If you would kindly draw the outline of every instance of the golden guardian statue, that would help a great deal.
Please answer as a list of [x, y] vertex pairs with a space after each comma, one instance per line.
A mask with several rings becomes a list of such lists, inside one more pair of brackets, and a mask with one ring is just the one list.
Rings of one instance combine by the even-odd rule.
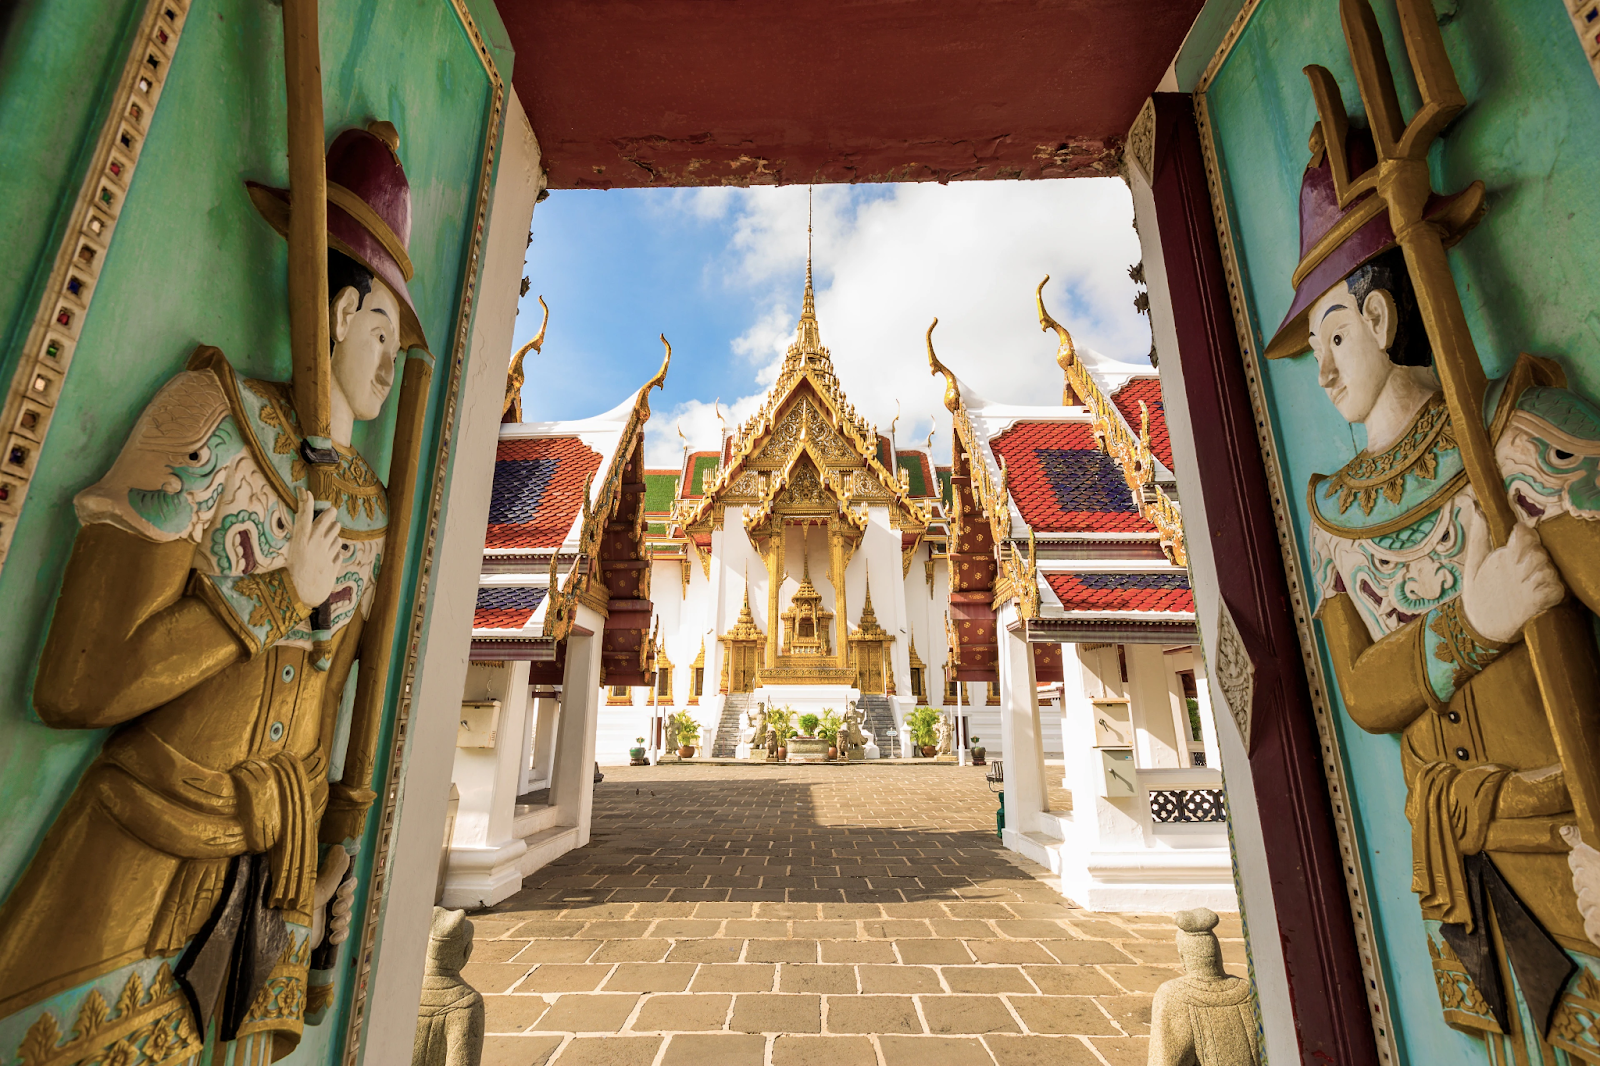
[[[35, 1066], [85, 1061], [187, 1062], [208, 1043], [240, 1043], [233, 1062], [265, 1063], [286, 1055], [330, 995], [330, 947], [346, 937], [354, 882], [345, 876], [371, 795], [370, 722], [354, 725], [348, 752], [334, 747], [343, 694], [391, 565], [390, 499], [370, 464], [350, 445], [354, 424], [378, 416], [396, 381], [398, 359], [425, 342], [408, 289], [411, 196], [392, 125], [341, 132], [326, 153], [324, 223], [314, 253], [327, 273], [318, 308], [330, 353], [292, 384], [243, 378], [216, 348], [200, 347], [146, 407], [110, 471], [74, 499], [80, 524], [38, 672], [33, 699], [43, 722], [58, 729], [113, 729], [0, 911], [0, 1023], [27, 1036], [0, 1051]], [[252, 202], [278, 231], [291, 234], [301, 191], [250, 185]], [[363, 655], [360, 705], [382, 705], [381, 656]], [[397, 447], [396, 469], [415, 459]], [[307, 391], [321, 411], [307, 418]]]

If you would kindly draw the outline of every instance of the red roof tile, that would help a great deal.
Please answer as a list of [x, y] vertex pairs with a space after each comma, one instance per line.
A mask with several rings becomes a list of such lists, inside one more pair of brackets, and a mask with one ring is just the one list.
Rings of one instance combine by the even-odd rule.
[[1142, 416], [1140, 401], [1144, 401], [1149, 412], [1150, 450], [1169, 470], [1173, 469], [1172, 451], [1169, 432], [1164, 413], [1164, 406], [1159, 378], [1131, 378], [1111, 398], [1135, 434], [1140, 432]]
[[524, 627], [545, 597], [545, 588], [522, 588], [488, 587], [479, 589], [473, 624], [474, 629], [520, 629]]
[[498, 445], [489, 519], [485, 543], [486, 548], [555, 548], [563, 542], [581, 508], [588, 479], [597, 472], [603, 458], [575, 436], [504, 439]]
[[1051, 588], [1068, 611], [1103, 611], [1194, 612], [1194, 601], [1186, 573], [1179, 571], [1161, 573], [1100, 573], [1046, 574]]
[[1139, 512], [1120, 466], [1096, 447], [1090, 424], [1073, 422], [1018, 422], [989, 443], [994, 455], [1007, 461], [1008, 486], [1023, 518], [1033, 530], [1043, 533], [1156, 533], [1155, 529]]

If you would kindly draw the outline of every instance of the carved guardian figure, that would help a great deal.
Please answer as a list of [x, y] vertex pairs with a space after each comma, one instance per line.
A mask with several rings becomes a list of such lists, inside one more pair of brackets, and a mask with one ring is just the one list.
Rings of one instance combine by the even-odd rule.
[[484, 1042], [485, 1012], [482, 996], [461, 977], [461, 969], [471, 959], [474, 927], [463, 910], [448, 910], [435, 906], [433, 913], [424, 979], [411, 1066], [479, 1066]]
[[[1573, 775], [1595, 770], [1562, 765], [1526, 633], [1541, 622], [1554, 622], [1563, 642], [1543, 645], [1556, 668], [1585, 672], [1595, 653], [1589, 615], [1600, 603], [1600, 410], [1568, 388], [1557, 364], [1525, 354], [1480, 397], [1491, 475], [1516, 519], [1505, 542], [1496, 548], [1462, 427], [1435, 369], [1436, 347], [1421, 310], [1422, 289], [1384, 213], [1364, 212], [1362, 196], [1340, 207], [1334, 153], [1347, 153], [1347, 174], [1360, 175], [1375, 165], [1369, 133], [1351, 128], [1345, 144], [1327, 143], [1319, 126], [1301, 193], [1302, 257], [1295, 300], [1267, 355], [1313, 354], [1318, 382], [1342, 418], [1365, 428], [1366, 447], [1338, 470], [1309, 477], [1305, 500], [1312, 522], [1309, 550], [1320, 624], [1347, 714], [1368, 733], [1396, 734], [1411, 832], [1413, 883], [1446, 1022], [1491, 1043], [1491, 1061], [1519, 1061], [1530, 1047], [1600, 1063], [1600, 955], [1584, 924], [1600, 899], [1600, 866], [1568, 856], [1578, 842]], [[1448, 241], [1458, 238], [1480, 214], [1481, 189], [1429, 200], [1428, 217]], [[1448, 272], [1428, 282], [1454, 299]]]
[[1220, 918], [1208, 909], [1202, 908], [1175, 913], [1178, 950], [1184, 975], [1161, 984], [1153, 998], [1148, 1066], [1259, 1066], [1259, 1039], [1249, 981], [1226, 973], [1214, 930]]
[[[372, 797], [366, 782], [329, 782], [341, 700], [373, 603], [390, 520], [384, 485], [350, 442], [354, 422], [377, 417], [394, 384], [399, 354], [425, 342], [407, 288], [410, 196], [392, 125], [376, 122], [370, 130], [345, 130], [327, 151], [332, 455], [332, 499], [313, 503], [301, 420], [291, 384], [242, 378], [218, 349], [202, 346], [148, 404], [109, 472], [75, 498], [78, 532], [37, 675], [34, 704], [46, 724], [63, 729], [113, 729], [0, 910], [0, 1026], [25, 1030], [28, 1061], [188, 1062], [213, 1032], [218, 1063], [237, 1040], [236, 1061], [265, 1062], [286, 1056], [331, 998], [331, 946], [346, 937], [353, 881], [345, 881], [347, 847]], [[281, 234], [287, 230], [289, 190], [251, 186], [251, 199]]]

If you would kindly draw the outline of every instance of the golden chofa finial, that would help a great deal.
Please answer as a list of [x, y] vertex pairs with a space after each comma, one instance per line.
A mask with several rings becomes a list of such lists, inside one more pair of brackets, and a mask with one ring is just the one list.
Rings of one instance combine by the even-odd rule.
[[524, 359], [529, 351], [541, 353], [548, 325], [550, 311], [541, 294], [537, 299], [544, 310], [543, 320], [537, 335], [514, 354], [509, 367], [501, 423], [521, 423], [523, 419], [521, 403], [521, 392], [525, 380]]
[[1059, 338], [1056, 360], [1064, 375], [1062, 402], [1063, 406], [1076, 406], [1082, 403], [1071, 383], [1070, 368], [1077, 362], [1075, 345], [1069, 332], [1051, 316], [1045, 307], [1042, 297], [1042, 290], [1051, 278], [1047, 274], [1036, 289], [1036, 304], [1042, 331], [1054, 329]]
[[954, 414], [960, 406], [960, 392], [956, 377], [937, 357], [932, 342], [932, 335], [939, 319], [935, 317], [927, 330], [926, 341], [931, 374], [942, 374], [946, 379], [946, 384], [943, 402], [945, 407]]
[[663, 333], [660, 338], [665, 350], [663, 362], [657, 372], [644, 386], [645, 391], [654, 388], [664, 386], [672, 355], [672, 348]]

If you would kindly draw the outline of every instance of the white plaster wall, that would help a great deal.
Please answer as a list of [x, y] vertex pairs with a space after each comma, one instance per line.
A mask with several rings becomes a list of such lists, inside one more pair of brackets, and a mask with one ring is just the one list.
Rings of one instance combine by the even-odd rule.
[[[1210, 528], [1197, 475], [1197, 450], [1186, 399], [1182, 365], [1178, 359], [1175, 320], [1165, 268], [1161, 234], [1149, 185], [1133, 166], [1128, 171], [1149, 296], [1150, 320], [1157, 350], [1162, 356], [1159, 369], [1185, 527], [1194, 534], [1186, 537], [1190, 576], [1205, 653], [1205, 673], [1214, 676], [1219, 595], [1213, 543], [1203, 532]], [[1229, 714], [1214, 715], [1221, 765], [1224, 770], [1234, 859], [1265, 1033], [1265, 1057], [1274, 1062], [1292, 1062], [1299, 1058], [1287, 971], [1279, 944], [1280, 937], [1252, 775], [1242, 737]]]
[[[483, 252], [483, 270], [460, 397], [460, 422], [454, 445], [430, 595], [430, 607], [415, 684], [413, 716], [373, 968], [362, 1060], [375, 1066], [410, 1061], [439, 856], [443, 840], [459, 704], [464, 683], [504, 388], [529, 225], [541, 180], [539, 147], [515, 91], [508, 94], [506, 123]], [[448, 372], [449, 352], [439, 353], [438, 373]]]

